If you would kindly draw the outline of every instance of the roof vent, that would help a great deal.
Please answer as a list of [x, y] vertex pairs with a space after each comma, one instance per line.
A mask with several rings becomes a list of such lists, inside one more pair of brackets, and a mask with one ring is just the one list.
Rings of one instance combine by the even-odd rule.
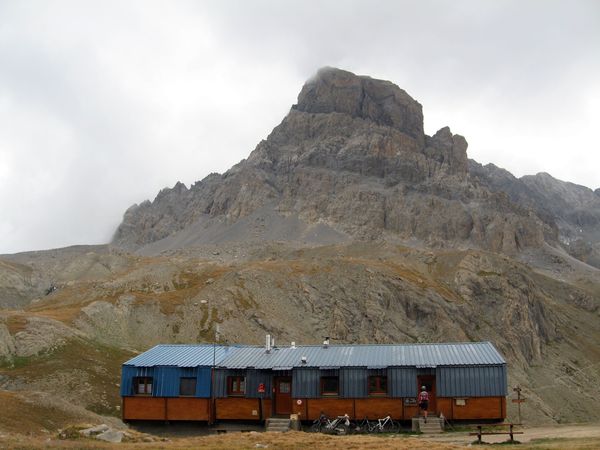
[[306, 364], [307, 362], [307, 358], [306, 356], [302, 356], [301, 358], [301, 362], [302, 364]]
[[329, 336], [328, 336], [324, 338], [323, 344], [323, 348], [328, 348], [330, 339]]
[[295, 341], [292, 341], [291, 344], [291, 348], [293, 349], [297, 348], [296, 347]]

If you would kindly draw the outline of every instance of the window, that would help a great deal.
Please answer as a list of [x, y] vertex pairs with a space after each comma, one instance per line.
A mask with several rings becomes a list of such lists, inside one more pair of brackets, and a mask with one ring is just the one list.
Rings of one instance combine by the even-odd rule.
[[369, 376], [369, 384], [368, 391], [370, 395], [380, 395], [387, 394], [387, 376]]
[[180, 389], [179, 396], [194, 396], [196, 392], [196, 377], [181, 377], [180, 380]]
[[337, 396], [339, 392], [339, 378], [336, 376], [326, 376], [321, 378], [321, 394], [327, 396]]
[[227, 378], [228, 384], [228, 395], [245, 395], [245, 377], [241, 376], [231, 376]]
[[279, 393], [284, 394], [289, 394], [291, 391], [291, 383], [288, 381], [280, 381], [279, 384]]
[[152, 377], [134, 377], [133, 381], [134, 391], [134, 395], [152, 395]]

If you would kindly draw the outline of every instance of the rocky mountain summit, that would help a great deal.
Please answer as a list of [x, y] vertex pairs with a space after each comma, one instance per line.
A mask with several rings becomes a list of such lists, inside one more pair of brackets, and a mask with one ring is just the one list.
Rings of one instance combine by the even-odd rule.
[[447, 126], [431, 136], [424, 134], [422, 106], [392, 83], [325, 67], [305, 84], [289, 113], [264, 141], [260, 142], [248, 158], [221, 175], [212, 174], [188, 189], [179, 182], [174, 188], [163, 190], [153, 202], [145, 202], [128, 209], [112, 243], [123, 248], [150, 253], [203, 243], [203, 235], [227, 241], [239, 238], [234, 230], [228, 232], [238, 221], [251, 218], [251, 222], [264, 222], [264, 229], [285, 222], [288, 239], [304, 241], [319, 228], [336, 242], [342, 239], [364, 239], [411, 240], [428, 247], [475, 247], [512, 254], [526, 247], [540, 247], [546, 240], [557, 241], [556, 229], [538, 217], [532, 209], [515, 204], [502, 192], [495, 192], [470, 177], [465, 138], [452, 133]]

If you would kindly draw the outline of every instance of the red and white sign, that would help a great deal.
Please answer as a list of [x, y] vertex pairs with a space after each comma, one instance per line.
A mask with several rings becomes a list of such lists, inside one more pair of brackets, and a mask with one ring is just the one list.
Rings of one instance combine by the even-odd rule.
[[264, 383], [260, 383], [258, 386], [258, 393], [265, 393], [265, 385]]

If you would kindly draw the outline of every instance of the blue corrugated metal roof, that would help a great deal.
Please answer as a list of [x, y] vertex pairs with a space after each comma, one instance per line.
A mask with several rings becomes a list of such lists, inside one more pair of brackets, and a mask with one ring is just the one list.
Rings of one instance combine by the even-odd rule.
[[[263, 347], [244, 347], [226, 356], [218, 365], [223, 368], [240, 369], [251, 367], [258, 369], [305, 367], [333, 368], [346, 367], [359, 367], [380, 368], [392, 366], [430, 367], [445, 366], [484, 365], [494, 365], [505, 364], [505, 360], [490, 342], [468, 343], [416, 344], [386, 345], [331, 345], [326, 348], [322, 346], [303, 346], [276, 348], [267, 353]], [[306, 365], [301, 362], [302, 356], [306, 356]]]
[[181, 345], [173, 344], [171, 345], [158, 345], [124, 363], [126, 365], [140, 367], [167, 366], [187, 367], [210, 366], [214, 363], [219, 364], [225, 357], [234, 353], [239, 348], [228, 346], [207, 344], [189, 345]]

